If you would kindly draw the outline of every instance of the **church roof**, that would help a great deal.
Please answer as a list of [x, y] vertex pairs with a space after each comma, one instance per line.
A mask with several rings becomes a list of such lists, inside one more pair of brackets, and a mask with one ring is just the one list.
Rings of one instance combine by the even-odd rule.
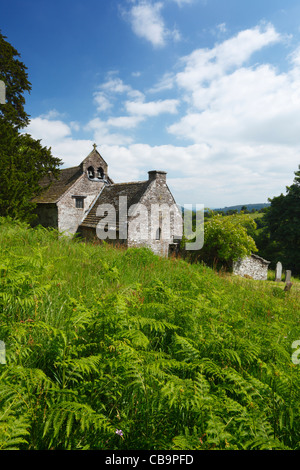
[[79, 165], [71, 168], [61, 169], [58, 177], [56, 180], [51, 173], [43, 178], [39, 183], [41, 187], [46, 189], [42, 193], [33, 199], [33, 202], [38, 203], [56, 203], [59, 199], [73, 184], [82, 174], [82, 169]]
[[[81, 224], [81, 226], [95, 228], [104, 216], [103, 217], [97, 216], [97, 210], [100, 205], [105, 204], [111, 204], [115, 208], [117, 225], [118, 229], [119, 213], [119, 196], [127, 196], [127, 207], [128, 209], [134, 204], [138, 203], [151, 182], [150, 180], [145, 181], [124, 183], [117, 183], [105, 186], [94, 204], [91, 208]], [[112, 220], [111, 225], [115, 226], [114, 220]], [[106, 222], [111, 223], [109, 222], [106, 216]]]
[[[38, 203], [56, 203], [65, 192], [71, 188], [71, 187], [85, 171], [85, 167], [93, 156], [95, 156], [100, 159], [100, 161], [107, 165], [104, 159], [96, 149], [96, 144], [94, 144], [93, 149], [87, 157], [83, 161], [80, 165], [70, 168], [60, 169], [60, 174], [56, 179], [51, 173], [40, 180], [39, 184], [44, 190], [37, 196], [31, 202]], [[107, 176], [108, 183], [114, 183], [109, 176]]]

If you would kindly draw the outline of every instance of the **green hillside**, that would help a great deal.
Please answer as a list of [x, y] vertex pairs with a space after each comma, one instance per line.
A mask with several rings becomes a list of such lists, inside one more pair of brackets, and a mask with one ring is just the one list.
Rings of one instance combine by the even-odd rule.
[[300, 284], [295, 284], [290, 292], [284, 292], [284, 284], [244, 279], [178, 259], [161, 259], [146, 249], [125, 249], [76, 242], [42, 228], [32, 229], [0, 218], [0, 339], [5, 343], [5, 354], [0, 355], [0, 449], [44, 450], [49, 449], [100, 449], [202, 450], [225, 449], [231, 450], [300, 449], [300, 366], [294, 342], [300, 340]]
[[239, 213], [243, 207], [246, 207], [248, 211], [252, 212], [250, 211], [254, 210], [257, 211], [265, 208], [270, 206], [270, 203], [259, 203], [257, 204], [250, 204], [240, 205], [228, 206], [221, 208], [217, 209], [213, 209], [213, 210], [218, 211], [224, 211], [224, 212], [237, 210]]

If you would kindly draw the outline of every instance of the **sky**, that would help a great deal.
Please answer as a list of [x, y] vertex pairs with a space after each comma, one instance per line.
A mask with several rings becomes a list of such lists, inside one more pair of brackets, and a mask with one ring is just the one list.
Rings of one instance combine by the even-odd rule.
[[32, 90], [25, 94], [27, 112], [30, 116], [29, 126], [23, 130], [52, 150], [53, 155], [62, 159], [64, 168], [78, 165], [90, 152], [94, 142], [108, 165], [109, 176], [116, 182], [139, 181], [147, 180], [150, 169], [167, 171], [167, 183], [178, 204], [202, 204], [206, 207], [215, 208], [241, 204], [267, 203], [268, 199], [286, 192], [286, 187], [292, 183], [300, 161], [300, 0], [24, 0], [0, 0], [0, 31], [21, 55], [20, 59], [26, 65]]

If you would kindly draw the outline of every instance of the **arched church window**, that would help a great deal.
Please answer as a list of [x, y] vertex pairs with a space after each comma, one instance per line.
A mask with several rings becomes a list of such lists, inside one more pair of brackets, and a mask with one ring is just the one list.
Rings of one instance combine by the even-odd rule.
[[156, 240], [160, 240], [161, 238], [161, 228], [159, 227], [156, 232]]

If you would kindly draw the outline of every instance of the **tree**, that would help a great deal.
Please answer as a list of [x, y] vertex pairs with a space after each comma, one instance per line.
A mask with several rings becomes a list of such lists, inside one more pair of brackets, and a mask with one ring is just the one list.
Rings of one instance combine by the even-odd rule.
[[249, 255], [257, 250], [255, 243], [251, 235], [255, 232], [256, 225], [253, 219], [249, 215], [243, 214], [236, 214], [224, 216], [218, 214], [204, 220], [204, 245], [202, 249], [192, 255], [208, 264], [220, 265], [231, 267], [231, 262]]
[[32, 202], [32, 198], [41, 192], [39, 181], [46, 174], [51, 171], [55, 177], [59, 175], [59, 167], [61, 160], [52, 156], [50, 148], [43, 147], [40, 140], [33, 139], [29, 134], [19, 132], [29, 123], [29, 117], [24, 108], [25, 102], [24, 93], [32, 88], [27, 75], [25, 65], [18, 59], [19, 53], [8, 43], [0, 31], [0, 80], [3, 80], [6, 86], [6, 93], [7, 103], [0, 105], [0, 216], [10, 216], [21, 220], [30, 221], [33, 217], [33, 211], [35, 206]]
[[286, 194], [281, 194], [269, 200], [271, 204], [264, 216], [265, 223], [264, 236], [264, 243], [274, 248], [273, 253], [270, 253], [274, 261], [281, 261], [287, 269], [291, 269], [295, 274], [300, 274], [300, 164], [299, 169], [295, 173], [294, 183], [290, 186], [286, 187]]
[[242, 213], [246, 214], [250, 212], [248, 211], [247, 206], [243, 205], [241, 208], [241, 212], [244, 212]]
[[27, 68], [18, 58], [20, 55], [16, 49], [11, 44], [6, 41], [7, 38], [0, 33], [0, 79], [6, 84], [6, 103], [1, 105], [0, 106], [0, 120], [1, 120], [18, 128], [22, 128], [29, 124], [29, 116], [24, 109], [25, 101], [24, 93], [31, 91], [31, 85], [28, 79]]
[[60, 160], [51, 155], [51, 150], [41, 145], [40, 140], [35, 140], [28, 134], [20, 134], [15, 128], [0, 121], [0, 136], [1, 134], [0, 149], [0, 216], [9, 216], [13, 218], [30, 222], [34, 217], [34, 211], [35, 205], [32, 201], [33, 197], [39, 194], [42, 190], [38, 181], [50, 171], [56, 177], [59, 172], [58, 167]]

